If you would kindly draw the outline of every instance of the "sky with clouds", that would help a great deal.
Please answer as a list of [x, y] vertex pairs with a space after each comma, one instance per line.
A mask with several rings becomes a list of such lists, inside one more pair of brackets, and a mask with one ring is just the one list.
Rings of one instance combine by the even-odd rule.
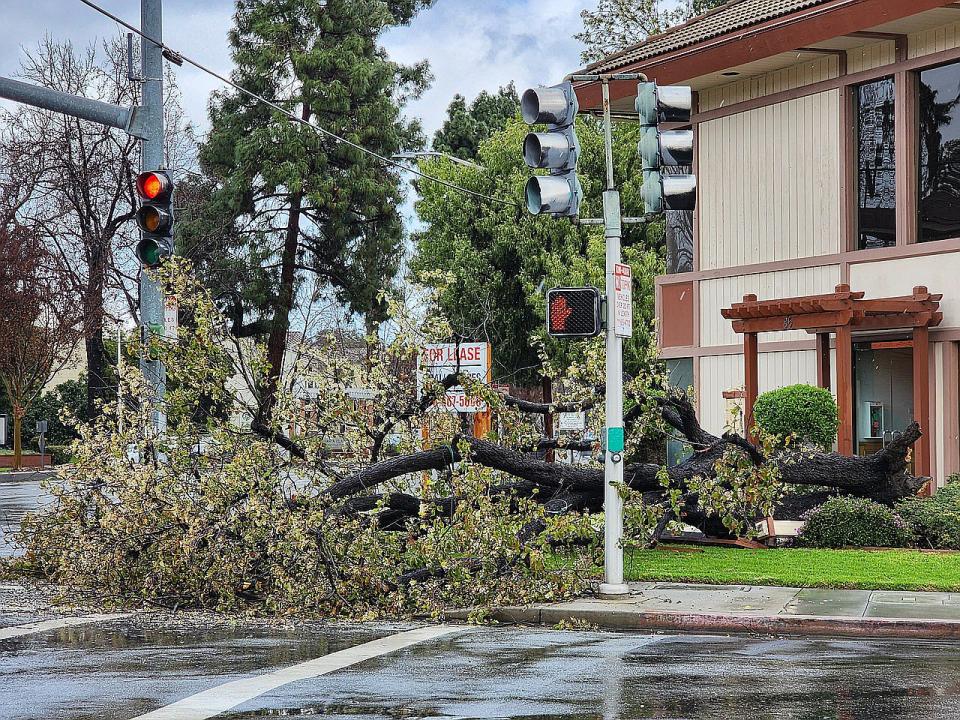
[[[439, 128], [453, 94], [460, 93], [471, 99], [482, 90], [495, 90], [513, 80], [521, 91], [532, 84], [556, 82], [579, 65], [580, 44], [571, 38], [580, 28], [580, 11], [595, 6], [597, 0], [437, 0], [434, 6], [418, 15], [410, 26], [393, 29], [383, 39], [391, 58], [406, 63], [429, 60], [434, 80], [429, 90], [406, 110], [409, 115], [421, 118], [429, 134]], [[3, 19], [7, 41], [0, 45], [0, 75], [14, 75], [26, 49], [32, 48], [48, 33], [56, 40], [70, 39], [80, 46], [121, 31], [119, 26], [75, 0], [4, 0]], [[164, 39], [168, 45], [226, 75], [231, 67], [226, 36], [232, 20], [233, 0], [164, 0]], [[207, 126], [206, 103], [211, 91], [220, 87], [219, 82], [186, 65], [176, 70], [188, 116], [201, 130]], [[106, 9], [139, 27], [139, 2], [135, 0], [99, 0]]]

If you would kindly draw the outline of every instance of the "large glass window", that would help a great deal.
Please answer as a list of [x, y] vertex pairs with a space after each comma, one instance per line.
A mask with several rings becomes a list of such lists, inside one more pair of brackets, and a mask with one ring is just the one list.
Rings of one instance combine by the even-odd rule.
[[[667, 274], [690, 272], [694, 271], [694, 239], [693, 235], [694, 215], [693, 211], [665, 211], [666, 270]], [[675, 168], [663, 168], [666, 174], [685, 174], [692, 173], [692, 167], [686, 166]]]
[[960, 62], [922, 71], [919, 75], [919, 132], [920, 136], [919, 221], [918, 238], [920, 242], [960, 237]]
[[[666, 360], [669, 383], [671, 387], [684, 390], [692, 393], [694, 382], [693, 359], [689, 358], [679, 358]], [[680, 463], [692, 454], [692, 449], [677, 433], [667, 439], [667, 465], [671, 467]]]
[[896, 241], [895, 152], [894, 135], [894, 83], [891, 77], [857, 86], [858, 188], [858, 224], [860, 249], [893, 246]]

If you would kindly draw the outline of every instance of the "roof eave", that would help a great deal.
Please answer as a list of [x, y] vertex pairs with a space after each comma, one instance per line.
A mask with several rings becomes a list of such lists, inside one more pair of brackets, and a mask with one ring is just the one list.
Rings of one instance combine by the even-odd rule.
[[[950, 4], [951, 0], [831, 0], [824, 4], [813, 6], [717, 36], [653, 57], [611, 68], [605, 68], [605, 73], [640, 72], [662, 84], [673, 84], [842, 36]], [[601, 88], [599, 82], [583, 82], [575, 85], [582, 112], [597, 112], [601, 106]], [[635, 96], [637, 83], [627, 81], [613, 81], [609, 84], [612, 101]], [[592, 68], [602, 67], [630, 50], [625, 50], [590, 65], [581, 73], [590, 74]]]

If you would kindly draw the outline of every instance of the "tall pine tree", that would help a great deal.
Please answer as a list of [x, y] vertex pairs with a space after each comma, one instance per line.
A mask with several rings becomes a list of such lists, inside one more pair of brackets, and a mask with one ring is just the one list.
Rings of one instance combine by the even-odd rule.
[[[282, 369], [298, 285], [306, 273], [314, 273], [333, 287], [340, 301], [369, 319], [380, 319], [384, 310], [378, 296], [397, 273], [404, 231], [397, 207], [403, 200], [401, 177], [377, 159], [299, 123], [236, 91], [215, 94], [210, 104], [211, 133], [201, 149], [200, 164], [215, 184], [199, 212], [184, 224], [184, 253], [199, 257], [202, 272], [233, 279], [227, 292], [235, 327], [266, 332], [270, 379], [261, 392], [260, 421], [268, 416]], [[406, 23], [433, 0], [237, 0], [234, 27], [229, 36], [235, 68], [231, 77], [237, 84], [266, 98], [305, 121], [384, 156], [423, 146], [420, 126], [401, 118], [402, 102], [422, 91], [429, 75], [425, 63], [410, 67], [391, 62], [378, 42], [386, 29]]]

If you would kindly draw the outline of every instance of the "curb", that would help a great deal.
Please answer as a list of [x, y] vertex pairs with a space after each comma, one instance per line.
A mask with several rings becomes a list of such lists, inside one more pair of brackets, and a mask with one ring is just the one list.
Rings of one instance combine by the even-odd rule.
[[[666, 612], [645, 612], [600, 608], [565, 608], [561, 606], [495, 607], [488, 617], [501, 623], [535, 625], [555, 625], [561, 622], [590, 624], [611, 630], [653, 630], [700, 634], [760, 634], [823, 637], [891, 638], [938, 640], [960, 640], [960, 621], [951, 620], [894, 619], [830, 616], [788, 615], [765, 616]], [[456, 610], [445, 613], [448, 620], [466, 620], [471, 610]]]

